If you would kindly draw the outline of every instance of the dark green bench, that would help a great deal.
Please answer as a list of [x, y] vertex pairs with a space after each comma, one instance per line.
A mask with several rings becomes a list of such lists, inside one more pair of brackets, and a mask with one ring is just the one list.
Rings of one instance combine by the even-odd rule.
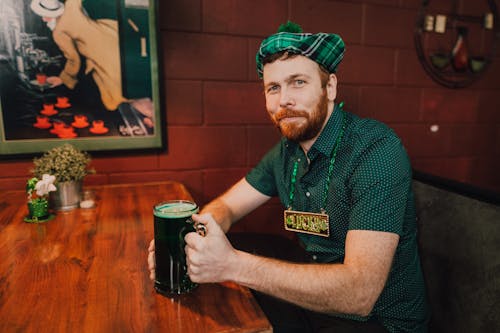
[[451, 182], [417, 173], [414, 182], [419, 232], [418, 238], [422, 265], [432, 314], [430, 325], [430, 332], [449, 333], [500, 332], [500, 200], [498, 194], [489, 193]]

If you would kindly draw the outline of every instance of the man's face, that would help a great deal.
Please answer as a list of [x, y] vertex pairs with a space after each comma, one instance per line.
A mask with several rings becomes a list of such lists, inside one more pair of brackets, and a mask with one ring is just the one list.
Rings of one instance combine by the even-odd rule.
[[277, 60], [264, 66], [263, 79], [266, 101], [266, 108], [273, 122], [284, 136], [295, 142], [303, 142], [314, 138], [319, 134], [323, 127], [328, 114], [328, 108], [333, 106], [332, 94], [327, 92], [327, 88], [322, 86], [319, 67], [317, 63], [303, 56], [296, 56], [282, 60]]

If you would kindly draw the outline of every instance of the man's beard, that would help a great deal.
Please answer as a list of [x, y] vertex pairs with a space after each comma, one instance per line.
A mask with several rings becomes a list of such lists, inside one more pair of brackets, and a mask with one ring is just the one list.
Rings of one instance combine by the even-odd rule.
[[[276, 127], [280, 130], [281, 134], [291, 141], [298, 142], [306, 141], [316, 137], [321, 130], [326, 118], [328, 111], [327, 109], [328, 105], [328, 99], [326, 95], [326, 91], [324, 91], [312, 113], [309, 113], [305, 111], [285, 109], [280, 109], [276, 114], [271, 116], [271, 118]], [[287, 123], [281, 123], [280, 120], [288, 117], [303, 117], [306, 121], [299, 124], [295, 122]]]

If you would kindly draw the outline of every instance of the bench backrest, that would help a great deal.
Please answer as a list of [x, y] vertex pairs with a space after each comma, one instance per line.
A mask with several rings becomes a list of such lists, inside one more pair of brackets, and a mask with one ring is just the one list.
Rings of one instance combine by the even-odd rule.
[[421, 258], [432, 314], [430, 332], [450, 333], [465, 332], [500, 332], [500, 205], [479, 200], [415, 180], [414, 188], [417, 211], [419, 232], [418, 238]]

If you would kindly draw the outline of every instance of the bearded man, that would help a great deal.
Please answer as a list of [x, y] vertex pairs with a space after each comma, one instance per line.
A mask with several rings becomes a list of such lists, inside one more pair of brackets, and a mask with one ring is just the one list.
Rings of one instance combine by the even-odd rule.
[[[336, 103], [337, 87], [336, 70], [344, 55], [344, 43], [338, 35], [325, 33], [311, 34], [284, 31], [270, 36], [263, 41], [257, 55], [257, 70], [263, 81], [267, 110], [271, 119], [283, 136], [282, 140], [264, 156], [260, 163], [225, 193], [204, 207], [199, 215], [193, 215], [194, 222], [205, 224], [208, 231], [205, 238], [193, 232], [185, 236], [188, 272], [192, 281], [200, 283], [232, 281], [251, 288], [276, 332], [423, 332], [427, 330], [428, 313], [423, 279], [417, 250], [415, 209], [413, 200], [411, 167], [402, 143], [392, 130], [375, 120], [362, 119], [343, 110], [342, 103]], [[228, 239], [225, 234], [232, 224], [274, 196], [279, 196], [285, 210], [283, 223], [278, 217], [269, 223], [280, 223], [289, 231], [297, 234], [301, 245], [262, 235], [235, 235]], [[150, 244], [149, 266], [154, 279], [154, 242]]]

